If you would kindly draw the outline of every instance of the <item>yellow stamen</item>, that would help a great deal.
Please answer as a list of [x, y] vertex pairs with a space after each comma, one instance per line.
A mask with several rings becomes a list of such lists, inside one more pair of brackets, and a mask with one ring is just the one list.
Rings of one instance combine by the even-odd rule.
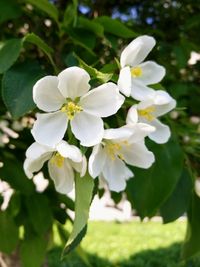
[[124, 160], [124, 156], [123, 155], [120, 151], [121, 150], [123, 145], [129, 145], [128, 142], [129, 141], [121, 141], [123, 142], [116, 143], [112, 143], [110, 142], [106, 143], [106, 147], [108, 154], [113, 161], [114, 159], [115, 161], [116, 157], [118, 157], [122, 160]]
[[61, 156], [57, 151], [52, 157], [50, 161], [52, 161], [50, 162], [54, 164], [59, 168], [61, 168], [63, 166], [64, 162], [64, 158], [65, 157]]
[[132, 77], [137, 78], [135, 77], [140, 77], [142, 74], [142, 68], [140, 67], [135, 67], [131, 68], [131, 73]]
[[72, 120], [74, 118], [75, 114], [81, 112], [83, 110], [81, 106], [78, 105], [71, 101], [69, 102], [62, 107], [61, 110], [63, 112], [65, 112], [69, 120]]
[[155, 117], [152, 113], [155, 111], [155, 107], [151, 106], [152, 107], [149, 107], [145, 109], [138, 110], [138, 114], [143, 117], [149, 121], [151, 121], [155, 119]]

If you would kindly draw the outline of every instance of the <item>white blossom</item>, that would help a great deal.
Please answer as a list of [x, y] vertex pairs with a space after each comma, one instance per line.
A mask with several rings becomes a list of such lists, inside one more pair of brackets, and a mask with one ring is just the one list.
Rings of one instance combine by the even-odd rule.
[[145, 145], [144, 141], [144, 137], [154, 130], [154, 128], [150, 126], [143, 123], [137, 123], [134, 125], [128, 126], [124, 126], [120, 128], [116, 129], [109, 129], [105, 130], [104, 137], [101, 143], [95, 146], [89, 159], [89, 171], [90, 175], [94, 178], [98, 176], [102, 177], [108, 183], [108, 187], [112, 190], [118, 192], [124, 190], [126, 186], [126, 182], [129, 178], [134, 177], [132, 171], [127, 167], [125, 163], [142, 168], [149, 168], [155, 160], [153, 153], [148, 150]]
[[32, 178], [34, 173], [39, 171], [47, 160], [48, 162], [48, 168], [50, 176], [54, 182], [56, 190], [62, 194], [66, 194], [70, 192], [73, 188], [74, 182], [74, 171], [79, 172], [80, 176], [84, 176], [86, 171], [87, 162], [85, 156], [83, 156], [80, 150], [76, 146], [68, 144], [66, 141], [63, 140], [57, 144], [55, 148], [48, 147], [35, 142], [27, 149], [26, 154], [26, 158], [24, 164], [24, 169], [27, 177]]
[[81, 141], [81, 145], [86, 146], [92, 146], [98, 144], [102, 139], [104, 131], [102, 117], [107, 117], [116, 113], [123, 103], [125, 98], [120, 94], [117, 86], [113, 83], [107, 83], [89, 91], [90, 87], [89, 83], [90, 77], [86, 71], [78, 67], [72, 67], [64, 70], [58, 76], [47, 76], [41, 79], [34, 85], [33, 92], [33, 98], [38, 108], [49, 113], [37, 114], [37, 119], [32, 130], [33, 136], [38, 143], [49, 146], [54, 146], [63, 139], [68, 126], [68, 122], [70, 122], [72, 132], [77, 139]]
[[154, 131], [148, 134], [149, 138], [159, 144], [166, 143], [170, 137], [171, 133], [170, 132], [170, 128], [166, 125], [160, 122], [157, 118], [165, 114], [173, 109], [176, 105], [176, 101], [166, 92], [161, 90], [157, 90], [150, 96], [145, 98], [145, 100], [136, 105], [133, 105], [129, 110], [127, 116], [126, 123], [129, 125], [133, 125], [138, 122], [142, 122], [150, 125], [154, 127], [155, 127], [155, 131]]
[[155, 84], [161, 81], [165, 74], [165, 68], [152, 61], [143, 62], [144, 60], [155, 45], [155, 39], [150, 36], [145, 35], [139, 37], [135, 39], [122, 51], [120, 59], [121, 69], [118, 82], [119, 90], [125, 95], [129, 97], [131, 95], [135, 100], [143, 101], [147, 96], [151, 96], [153, 94], [154, 90], [147, 85]]

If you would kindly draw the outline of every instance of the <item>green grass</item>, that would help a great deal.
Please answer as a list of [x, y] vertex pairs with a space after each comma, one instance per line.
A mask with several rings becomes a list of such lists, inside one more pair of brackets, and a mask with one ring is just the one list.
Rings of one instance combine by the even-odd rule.
[[[184, 263], [180, 263], [180, 258], [181, 242], [183, 241], [185, 232], [186, 224], [185, 222], [175, 222], [170, 224], [164, 225], [158, 222], [150, 222], [144, 223], [134, 222], [128, 223], [106, 222], [89, 222], [88, 232], [82, 243], [82, 248], [92, 267], [180, 267], [200, 267], [200, 259], [196, 258], [195, 260]], [[72, 253], [62, 262], [59, 260], [61, 251], [61, 247], [58, 246], [49, 252], [48, 259], [49, 267], [84, 267], [86, 266], [77, 255], [76, 253]], [[56, 241], [59, 246], [58, 239], [57, 241]]]

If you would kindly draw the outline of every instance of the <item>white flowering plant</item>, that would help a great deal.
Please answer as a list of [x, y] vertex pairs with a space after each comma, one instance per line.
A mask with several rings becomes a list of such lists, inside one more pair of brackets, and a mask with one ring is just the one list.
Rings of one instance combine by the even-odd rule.
[[[0, 251], [9, 254], [19, 251], [23, 267], [41, 267], [56, 231], [63, 243], [63, 257], [78, 247], [86, 233], [90, 207], [95, 195], [100, 198], [104, 192], [109, 192], [115, 203], [124, 198], [128, 200], [132, 208], [142, 220], [157, 215], [161, 216], [164, 223], [172, 222], [188, 211], [188, 228], [183, 250], [183, 257], [188, 258], [200, 250], [198, 230], [200, 200], [194, 190], [199, 191], [197, 179], [195, 184], [191, 157], [195, 156], [195, 167], [197, 157], [184, 134], [187, 129], [182, 126], [180, 100], [170, 82], [172, 80], [171, 61], [167, 62], [162, 54], [165, 47], [156, 33], [140, 35], [118, 20], [104, 16], [100, 16], [90, 20], [77, 13], [76, 0], [71, 4], [65, 4], [65, 11], [57, 8], [63, 1], [27, 0], [28, 5], [16, 6], [12, 0], [6, 4], [13, 6], [10, 10], [18, 10], [19, 6], [21, 14], [26, 14], [29, 19], [25, 16], [22, 21], [18, 20], [16, 25], [9, 22], [0, 44], [0, 79], [2, 79], [0, 117], [0, 189], [2, 180], [8, 190], [9, 198], [0, 190]], [[70, 235], [66, 230], [65, 224], [70, 221], [73, 227]], [[11, 35], [14, 26], [16, 33], [15, 38], [3, 40]], [[80, 257], [83, 251], [75, 250]], [[176, 121], [177, 116], [181, 117]]]

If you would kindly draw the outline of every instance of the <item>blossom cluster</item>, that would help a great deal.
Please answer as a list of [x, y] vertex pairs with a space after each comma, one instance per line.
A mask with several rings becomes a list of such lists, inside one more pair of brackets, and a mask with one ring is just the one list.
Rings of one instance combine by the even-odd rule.
[[[75, 172], [79, 173], [82, 178], [88, 170], [91, 177], [99, 177], [100, 182], [106, 183], [110, 190], [118, 192], [124, 190], [126, 186], [126, 181], [134, 175], [129, 165], [141, 168], [149, 168], [155, 161], [154, 154], [145, 146], [145, 136], [159, 144], [167, 142], [170, 136], [170, 130], [168, 126], [163, 124], [158, 118], [173, 109], [176, 105], [175, 100], [166, 92], [162, 90], [155, 90], [148, 86], [161, 82], [165, 74], [165, 68], [152, 61], [143, 61], [155, 45], [154, 37], [144, 35], [133, 40], [122, 52], [120, 58], [121, 68], [117, 84], [110, 81], [90, 90], [90, 76], [84, 69], [77, 67], [70, 67], [64, 70], [57, 76], [46, 76], [36, 82], [33, 88], [33, 99], [39, 109], [46, 113], [38, 113], [31, 133], [36, 141], [27, 149], [24, 167], [26, 175], [30, 178], [41, 169], [45, 162], [48, 161], [48, 170], [58, 192], [66, 194], [73, 190]], [[123, 104], [127, 96], [134, 99], [136, 104], [129, 107], [123, 127], [104, 129], [103, 118], [116, 114]], [[81, 149], [85, 147], [92, 147], [91, 152], [87, 160]]]

